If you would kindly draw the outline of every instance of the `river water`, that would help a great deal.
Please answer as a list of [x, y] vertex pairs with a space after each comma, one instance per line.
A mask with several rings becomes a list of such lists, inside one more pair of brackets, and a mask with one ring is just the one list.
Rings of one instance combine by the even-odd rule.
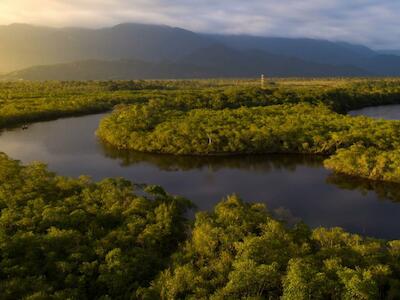
[[[278, 217], [292, 222], [301, 219], [311, 227], [326, 226], [340, 226], [352, 232], [359, 233], [381, 238], [400, 238], [400, 190], [399, 185], [375, 183], [338, 176], [323, 168], [321, 157], [279, 155], [222, 157], [181, 157], [116, 151], [107, 147], [97, 140], [95, 131], [103, 114], [99, 114], [31, 124], [27, 130], [15, 129], [3, 132], [0, 136], [0, 150], [8, 155], [25, 163], [36, 161], [45, 162], [53, 172], [69, 176], [90, 175], [95, 181], [108, 177], [124, 177], [136, 183], [146, 183], [162, 185], [169, 193], [185, 196], [190, 199], [202, 210], [210, 210], [219, 200], [227, 195], [235, 193], [247, 201], [263, 202]], [[367, 108], [353, 113], [392, 119], [400, 119], [400, 106]]]

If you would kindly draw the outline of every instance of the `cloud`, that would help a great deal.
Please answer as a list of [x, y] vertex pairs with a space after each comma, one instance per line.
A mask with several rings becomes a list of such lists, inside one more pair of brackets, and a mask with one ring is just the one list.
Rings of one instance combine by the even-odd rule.
[[5, 24], [17, 22], [56, 26], [77, 26], [100, 27], [113, 25], [124, 22], [138, 22], [162, 24], [181, 27], [196, 31], [207, 32], [262, 35], [269, 36], [304, 37], [338, 40], [361, 43], [377, 48], [400, 48], [400, 19], [398, 15], [400, 8], [400, 1], [396, 0], [290, 0], [173, 0], [0, 0], [0, 24]]

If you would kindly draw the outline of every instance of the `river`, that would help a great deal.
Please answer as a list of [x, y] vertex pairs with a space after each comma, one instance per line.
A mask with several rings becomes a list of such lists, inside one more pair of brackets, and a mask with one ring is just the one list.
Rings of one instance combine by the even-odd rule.
[[[107, 147], [97, 140], [95, 131], [103, 114], [99, 114], [31, 124], [27, 130], [17, 129], [5, 131], [0, 135], [0, 150], [13, 158], [26, 163], [41, 161], [47, 164], [52, 171], [69, 176], [90, 175], [95, 181], [108, 177], [124, 177], [136, 183], [148, 183], [161, 185], [170, 193], [184, 196], [192, 200], [200, 210], [211, 209], [224, 196], [235, 193], [247, 201], [264, 202], [275, 216], [293, 222], [301, 219], [311, 227], [326, 226], [340, 226], [352, 232], [383, 238], [400, 238], [400, 189], [398, 185], [375, 183], [334, 175], [323, 167], [321, 157], [285, 155], [221, 157], [181, 157], [116, 151]], [[400, 119], [400, 106], [367, 108], [353, 113], [392, 119]], [[396, 191], [399, 195], [398, 199], [394, 196]]]

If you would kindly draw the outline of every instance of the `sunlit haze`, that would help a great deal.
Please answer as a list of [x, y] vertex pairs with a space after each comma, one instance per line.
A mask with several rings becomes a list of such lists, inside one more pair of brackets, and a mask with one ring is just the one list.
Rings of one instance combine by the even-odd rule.
[[330, 1], [322, 0], [308, 0], [304, 1], [292, 0], [271, 1], [267, 0], [222, 0], [218, 1], [204, 0], [65, 0], [1, 0], [0, 5], [0, 24], [5, 25], [13, 23], [24, 23], [62, 27], [66, 26], [103, 27], [125, 22], [136, 22], [162, 24], [180, 27], [201, 32], [230, 33], [242, 33], [266, 36], [305, 37], [338, 40], [361, 43], [376, 49], [400, 49], [400, 19], [398, 15], [400, 8], [400, 1], [394, 0], [334, 0]]

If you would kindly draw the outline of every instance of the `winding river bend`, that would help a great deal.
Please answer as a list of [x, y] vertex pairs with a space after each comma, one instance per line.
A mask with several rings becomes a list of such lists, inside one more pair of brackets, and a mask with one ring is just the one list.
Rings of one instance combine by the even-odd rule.
[[[264, 202], [275, 215], [290, 221], [300, 219], [312, 227], [323, 226], [340, 226], [350, 231], [376, 237], [393, 239], [400, 238], [400, 185], [375, 183], [338, 176], [324, 169], [322, 165], [323, 158], [306, 156], [270, 156], [204, 157], [180, 157], [116, 151], [105, 146], [98, 141], [94, 133], [103, 114], [63, 119], [32, 124], [27, 130], [15, 129], [3, 132], [0, 136], [0, 150], [8, 155], [25, 163], [36, 161], [46, 162], [51, 170], [61, 175], [73, 176], [88, 175], [97, 180], [109, 177], [124, 177], [136, 183], [148, 183], [161, 185], [170, 193], [184, 196], [192, 200], [199, 209], [210, 209], [224, 196], [235, 193], [248, 201]], [[350, 113], [390, 119], [400, 119], [400, 106], [391, 106], [368, 108]]]

